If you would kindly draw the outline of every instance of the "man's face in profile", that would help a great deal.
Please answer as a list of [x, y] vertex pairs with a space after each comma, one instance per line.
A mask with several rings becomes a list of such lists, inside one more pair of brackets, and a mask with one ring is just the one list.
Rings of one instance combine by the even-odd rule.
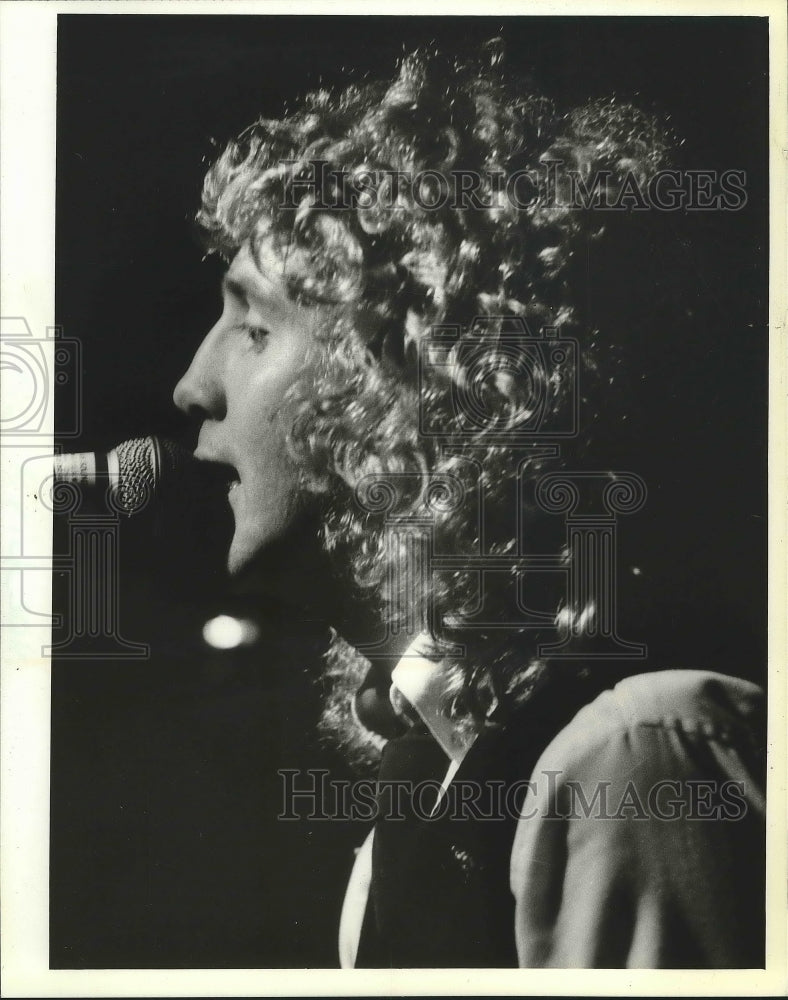
[[281, 419], [286, 392], [312, 362], [315, 331], [328, 320], [325, 309], [300, 306], [289, 296], [282, 275], [282, 264], [272, 255], [262, 254], [259, 267], [247, 244], [236, 255], [222, 281], [223, 311], [218, 321], [208, 333], [175, 390], [174, 399], [178, 408], [202, 420], [195, 457], [228, 466], [228, 500], [236, 522], [227, 562], [230, 574], [239, 574], [269, 544], [284, 534], [295, 518], [298, 507], [298, 472], [286, 449], [286, 429]]

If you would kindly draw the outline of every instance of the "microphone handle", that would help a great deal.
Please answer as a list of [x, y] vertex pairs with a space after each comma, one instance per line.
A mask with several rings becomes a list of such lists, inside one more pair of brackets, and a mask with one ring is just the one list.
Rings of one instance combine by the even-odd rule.
[[95, 487], [98, 483], [119, 486], [120, 468], [117, 451], [113, 448], [109, 453], [93, 452], [59, 454], [53, 457], [54, 482], [67, 482], [86, 487]]

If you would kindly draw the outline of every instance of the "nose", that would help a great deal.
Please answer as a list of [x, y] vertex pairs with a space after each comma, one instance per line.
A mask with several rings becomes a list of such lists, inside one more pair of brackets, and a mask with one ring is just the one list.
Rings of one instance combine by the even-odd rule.
[[220, 420], [226, 415], [226, 400], [223, 382], [221, 352], [219, 348], [219, 333], [217, 324], [208, 334], [198, 348], [187, 371], [176, 385], [173, 394], [173, 401], [178, 408], [188, 415], [200, 418]]

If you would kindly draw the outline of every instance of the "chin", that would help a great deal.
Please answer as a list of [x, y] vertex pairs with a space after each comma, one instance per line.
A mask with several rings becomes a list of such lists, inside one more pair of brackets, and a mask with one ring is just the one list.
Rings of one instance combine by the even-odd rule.
[[265, 551], [274, 540], [274, 538], [254, 544], [234, 538], [230, 547], [227, 558], [227, 572], [231, 578], [236, 579], [247, 574], [253, 567], [259, 566], [264, 559]]
[[236, 579], [242, 575], [249, 564], [249, 560], [245, 556], [237, 554], [231, 549], [227, 557], [226, 568], [229, 578]]
[[233, 578], [237, 577], [245, 572], [259, 559], [261, 555], [276, 537], [276, 531], [256, 530], [249, 530], [251, 526], [237, 523], [237, 515], [236, 522], [227, 557], [227, 573]]
[[[280, 523], [277, 519], [271, 524], [256, 526], [256, 531], [238, 531], [237, 527], [230, 546], [227, 558], [227, 571], [230, 577], [234, 579], [244, 576], [255, 570], [263, 570], [278, 567], [283, 557], [286, 558], [292, 542], [288, 537], [289, 522], [284, 518]], [[286, 541], [290, 543], [283, 546]]]

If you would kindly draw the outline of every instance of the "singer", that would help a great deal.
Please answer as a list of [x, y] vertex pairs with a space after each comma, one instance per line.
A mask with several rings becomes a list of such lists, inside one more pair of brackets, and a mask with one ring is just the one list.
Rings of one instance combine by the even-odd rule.
[[763, 691], [750, 681], [718, 672], [715, 662], [655, 662], [615, 610], [627, 595], [616, 570], [615, 535], [647, 500], [638, 471], [612, 464], [616, 438], [599, 439], [607, 400], [613, 400], [616, 346], [583, 324], [593, 249], [626, 230], [643, 235], [657, 218], [648, 201], [665, 188], [674, 141], [660, 120], [610, 98], [560, 112], [511, 75], [499, 43], [491, 42], [471, 61], [452, 60], [430, 46], [402, 58], [396, 78], [311, 93], [282, 119], [256, 121], [227, 146], [206, 175], [198, 221], [207, 249], [225, 258], [221, 311], [175, 390], [175, 403], [200, 424], [196, 458], [224, 468], [234, 523], [228, 570], [240, 578], [283, 539], [309, 532], [334, 562], [330, 604], [335, 632], [327, 657], [325, 725], [359, 761], [378, 761], [377, 814], [348, 886], [340, 932], [341, 964], [359, 967], [755, 967], [763, 965]]

